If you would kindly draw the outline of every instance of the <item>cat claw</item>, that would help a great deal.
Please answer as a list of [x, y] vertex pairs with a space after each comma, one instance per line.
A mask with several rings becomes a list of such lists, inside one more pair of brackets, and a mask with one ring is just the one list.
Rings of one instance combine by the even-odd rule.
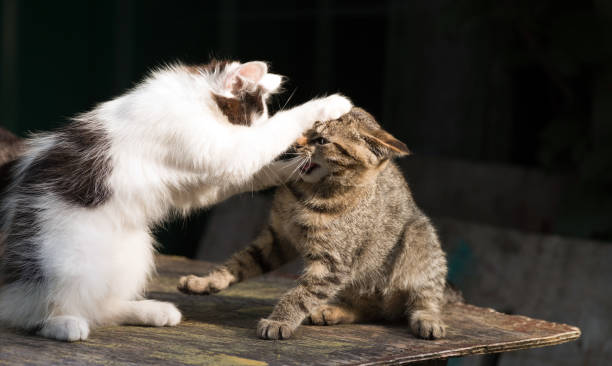
[[279, 340], [287, 339], [291, 337], [293, 331], [291, 326], [287, 323], [268, 319], [261, 319], [258, 324], [257, 329], [257, 333], [258, 337], [262, 339]]

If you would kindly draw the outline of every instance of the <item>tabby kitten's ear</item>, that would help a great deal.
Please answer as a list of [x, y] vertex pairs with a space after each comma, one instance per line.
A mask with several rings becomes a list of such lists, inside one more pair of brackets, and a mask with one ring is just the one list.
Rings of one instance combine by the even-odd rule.
[[361, 135], [371, 151], [381, 160], [396, 157], [411, 155], [410, 151], [404, 143], [400, 141], [384, 130], [379, 128], [375, 130], [361, 131]]

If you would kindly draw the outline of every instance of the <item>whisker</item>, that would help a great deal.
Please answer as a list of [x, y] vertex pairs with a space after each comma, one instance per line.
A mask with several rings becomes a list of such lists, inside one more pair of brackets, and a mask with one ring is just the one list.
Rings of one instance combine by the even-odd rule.
[[[309, 154], [300, 166], [300, 169], [298, 179], [303, 177], [304, 175], [304, 174], [301, 169], [302, 167], [306, 165], [311, 164], [312, 158], [313, 157]], [[297, 179], [296, 180], [297, 182]]]
[[288, 98], [284, 105], [283, 106], [280, 110], [280, 111], [284, 110], [287, 105], [291, 99], [294, 95], [297, 90], [297, 87], [296, 87]]
[[292, 180], [291, 179], [296, 172], [298, 173], [298, 177], [295, 179], [299, 178], [300, 171], [306, 162], [306, 157], [301, 156], [296, 166], [290, 174], [288, 178], [288, 180]]
[[271, 181], [273, 185], [277, 185], [276, 184], [280, 185], [284, 183], [269, 166], [264, 166], [264, 170], [263, 168], [262, 171], [266, 176]]
[[306, 157], [302, 157], [297, 166], [293, 170], [289, 176], [288, 180], [289, 178], [290, 180], [297, 171], [298, 175], [298, 177], [301, 169], [304, 165], [306, 161]]

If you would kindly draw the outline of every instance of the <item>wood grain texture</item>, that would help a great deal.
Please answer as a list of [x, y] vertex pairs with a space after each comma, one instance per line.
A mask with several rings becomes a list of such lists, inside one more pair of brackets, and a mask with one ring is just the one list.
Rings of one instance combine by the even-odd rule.
[[160, 328], [121, 326], [95, 329], [87, 341], [75, 343], [62, 343], [7, 329], [0, 329], [0, 365], [11, 364], [45, 365], [54, 364], [81, 365], [126, 365], [143, 364], [190, 365], [299, 365], [306, 364], [329, 365], [376, 365], [401, 364], [473, 354], [499, 352], [558, 344], [579, 338], [579, 328], [518, 316], [509, 316], [491, 310], [468, 305], [456, 305], [449, 308], [445, 317], [449, 326], [448, 337], [438, 341], [418, 340], [411, 335], [407, 326], [402, 324], [370, 324], [327, 326], [301, 326], [292, 339], [283, 341], [268, 341], [258, 339], [255, 334], [256, 322], [270, 312], [276, 300], [294, 282], [288, 278], [269, 276], [239, 284], [212, 296], [190, 296], [179, 293], [175, 288], [179, 276], [189, 273], [205, 273], [212, 265], [176, 257], [158, 257], [159, 276], [151, 283], [149, 298], [176, 302], [185, 315], [185, 321], [176, 327]]

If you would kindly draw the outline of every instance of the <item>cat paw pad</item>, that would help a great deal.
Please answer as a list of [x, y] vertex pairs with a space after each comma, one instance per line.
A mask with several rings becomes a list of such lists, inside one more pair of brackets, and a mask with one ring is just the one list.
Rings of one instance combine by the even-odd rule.
[[257, 329], [257, 334], [259, 338], [265, 339], [278, 340], [287, 339], [291, 337], [293, 330], [289, 324], [284, 322], [267, 319], [261, 319], [258, 324]]

